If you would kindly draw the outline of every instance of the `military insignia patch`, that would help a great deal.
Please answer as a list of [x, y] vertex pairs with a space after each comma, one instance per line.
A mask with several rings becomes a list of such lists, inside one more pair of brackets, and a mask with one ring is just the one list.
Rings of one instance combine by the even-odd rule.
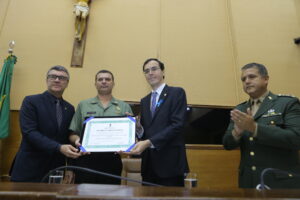
[[118, 114], [122, 113], [121, 112], [121, 108], [118, 106], [115, 107], [115, 112]]
[[279, 115], [282, 115], [282, 113], [277, 113], [276, 114], [275, 109], [270, 109], [266, 112], [268, 113], [262, 116], [263, 117], [267, 117]]

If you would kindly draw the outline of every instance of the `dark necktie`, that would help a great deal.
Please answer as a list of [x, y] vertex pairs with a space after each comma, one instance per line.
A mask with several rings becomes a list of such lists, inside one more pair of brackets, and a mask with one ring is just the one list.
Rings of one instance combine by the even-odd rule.
[[154, 115], [156, 106], [156, 102], [157, 92], [153, 92], [152, 94], [151, 103], [151, 113], [153, 117]]
[[58, 128], [60, 128], [62, 121], [62, 110], [60, 105], [60, 101], [58, 100], [56, 100], [56, 114], [58, 126]]

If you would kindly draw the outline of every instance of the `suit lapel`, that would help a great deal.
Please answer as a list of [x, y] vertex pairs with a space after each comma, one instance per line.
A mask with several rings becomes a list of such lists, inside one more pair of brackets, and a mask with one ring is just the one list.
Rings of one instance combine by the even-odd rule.
[[46, 104], [46, 108], [48, 112], [49, 116], [49, 121], [50, 119], [57, 128], [58, 128], [58, 126], [56, 116], [56, 109], [54, 101], [52, 96], [50, 96], [51, 94], [44, 93], [43, 95], [44, 101]]
[[151, 121], [152, 119], [150, 107], [151, 105], [150, 106], [151, 102], [151, 93], [147, 95], [145, 99], [145, 106], [144, 104], [143, 109], [145, 109], [144, 113], [145, 113], [146, 116], [145, 117], [146, 121]]
[[278, 97], [270, 92], [268, 96], [266, 96], [264, 100], [258, 110], [254, 116], [255, 121], [258, 118], [268, 110], [273, 107], [274, 103], [274, 100]]

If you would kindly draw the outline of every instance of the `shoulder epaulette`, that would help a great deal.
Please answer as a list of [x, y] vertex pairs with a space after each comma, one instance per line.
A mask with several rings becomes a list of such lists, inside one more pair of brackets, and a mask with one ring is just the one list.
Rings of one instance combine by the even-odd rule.
[[285, 97], [294, 98], [298, 100], [298, 102], [300, 102], [299, 98], [293, 95], [279, 94], [276, 96], [281, 97]]
[[298, 98], [296, 96], [289, 94], [279, 94], [276, 96], [283, 97], [287, 97]]

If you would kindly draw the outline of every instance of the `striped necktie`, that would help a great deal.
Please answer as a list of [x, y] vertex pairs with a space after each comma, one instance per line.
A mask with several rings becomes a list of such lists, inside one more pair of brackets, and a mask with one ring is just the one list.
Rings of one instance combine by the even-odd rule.
[[155, 112], [156, 106], [156, 100], [158, 92], [157, 94], [157, 92], [153, 92], [152, 94], [151, 101], [151, 113], [153, 118]]
[[56, 116], [59, 130], [62, 122], [62, 110], [60, 105], [60, 101], [58, 100], [56, 100]]

